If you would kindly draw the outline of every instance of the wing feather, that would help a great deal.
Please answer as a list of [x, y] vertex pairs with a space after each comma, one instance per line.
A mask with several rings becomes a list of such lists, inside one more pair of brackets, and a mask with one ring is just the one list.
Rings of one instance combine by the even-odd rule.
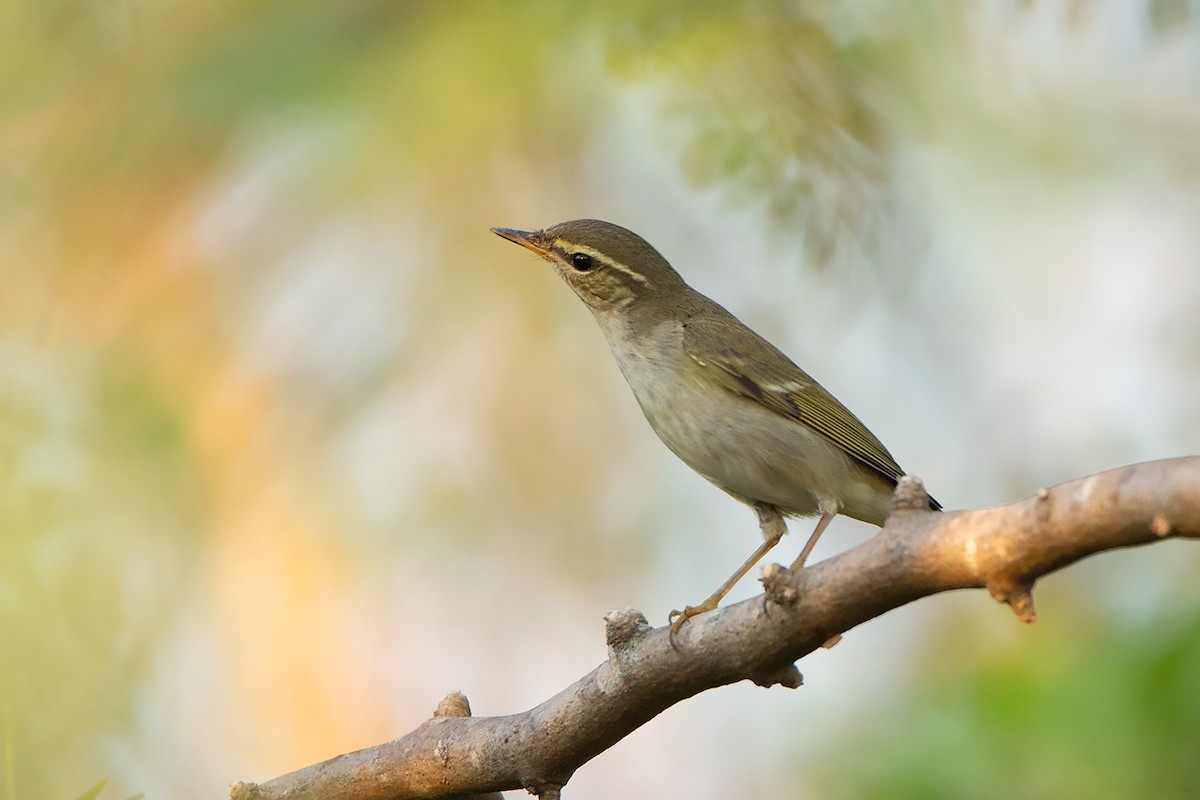
[[707, 319], [691, 319], [685, 328], [684, 345], [686, 353], [717, 383], [729, 391], [758, 403], [773, 412], [816, 431], [861, 463], [895, 482], [905, 474], [888, 451], [860, 420], [826, 390], [777, 349], [755, 334], [765, 349], [757, 347], [753, 356], [738, 348], [722, 343], [721, 328], [729, 326], [725, 320], [711, 317]]

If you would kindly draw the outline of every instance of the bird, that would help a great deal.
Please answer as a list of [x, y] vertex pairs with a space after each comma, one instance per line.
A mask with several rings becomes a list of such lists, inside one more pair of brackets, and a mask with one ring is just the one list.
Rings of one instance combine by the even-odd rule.
[[[664, 257], [641, 236], [616, 224], [594, 219], [576, 219], [535, 231], [493, 227], [494, 234], [525, 247], [548, 262], [591, 312], [649, 424], [665, 446], [693, 470], [756, 513], [763, 542], [730, 577], [704, 601], [671, 612], [668, 619], [674, 636], [689, 618], [714, 610], [737, 582], [778, 543], [787, 530], [786, 517], [818, 517], [818, 521], [791, 569], [800, 570], [833, 516], [840, 514], [882, 527], [890, 513], [893, 491], [904, 472], [888, 450], [853, 413], [785, 354], [714, 301], [690, 287]], [[939, 502], [927, 495], [930, 510], [941, 510]]]

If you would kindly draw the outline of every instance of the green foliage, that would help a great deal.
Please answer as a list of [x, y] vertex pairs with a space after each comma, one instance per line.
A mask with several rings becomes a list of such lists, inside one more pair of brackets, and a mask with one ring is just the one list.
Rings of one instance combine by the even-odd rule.
[[96, 800], [102, 789], [108, 784], [106, 779], [98, 782], [94, 785], [86, 790], [75, 799], [77, 800]]
[[898, 117], [884, 114], [913, 106], [920, 98], [909, 90], [913, 38], [933, 38], [925, 28], [930, 15], [917, 13], [923, 4], [890, 4], [877, 10], [884, 22], [872, 15], [840, 10], [828, 3], [672, 3], [624, 5], [613, 17], [609, 61], [620, 74], [663, 81], [672, 100], [666, 105], [679, 122], [671, 132], [680, 141], [683, 166], [696, 183], [727, 186], [743, 204], [765, 203], [778, 228], [805, 241], [817, 266], [831, 261], [839, 247], [860, 246], [879, 232], [871, 227], [892, 204], [887, 175]]
[[978, 638], [954, 625], [933, 640], [911, 686], [886, 708], [876, 709], [844, 736], [830, 743], [819, 776], [829, 798], [985, 800], [1015, 797], [1104, 800], [1134, 797], [1189, 798], [1200, 796], [1200, 761], [1196, 757], [1196, 731], [1200, 729], [1200, 693], [1196, 689], [1200, 666], [1200, 613], [1108, 635], [1087, 623], [1058, 625], [1054, 635], [1007, 640], [1005, 647], [969, 644]]

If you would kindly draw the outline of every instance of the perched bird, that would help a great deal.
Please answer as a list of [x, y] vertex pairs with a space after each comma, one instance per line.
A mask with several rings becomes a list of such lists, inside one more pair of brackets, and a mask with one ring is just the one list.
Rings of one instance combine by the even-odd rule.
[[[670, 623], [675, 634], [689, 617], [715, 609], [722, 598], [786, 533], [785, 516], [821, 516], [792, 569], [799, 569], [833, 516], [840, 513], [881, 527], [889, 514], [893, 490], [904, 473], [882, 443], [850, 411], [789, 358], [715, 302], [688, 286], [662, 255], [638, 235], [613, 223], [585, 219], [565, 222], [534, 232], [492, 227], [493, 232], [545, 258], [593, 313], [621, 370], [652, 428], [667, 447], [696, 472], [756, 512], [764, 542], [727, 581], [702, 603], [671, 612]], [[941, 506], [930, 496], [929, 507], [937, 511]]]

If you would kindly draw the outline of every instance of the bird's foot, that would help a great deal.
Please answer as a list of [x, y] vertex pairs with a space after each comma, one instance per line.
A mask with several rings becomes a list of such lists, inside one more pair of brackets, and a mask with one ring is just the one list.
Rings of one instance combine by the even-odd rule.
[[696, 606], [686, 606], [682, 611], [678, 610], [672, 610], [669, 615], [669, 620], [672, 636], [678, 634], [683, 624], [692, 617], [700, 614], [715, 610], [718, 604], [718, 600], [712, 597]]

